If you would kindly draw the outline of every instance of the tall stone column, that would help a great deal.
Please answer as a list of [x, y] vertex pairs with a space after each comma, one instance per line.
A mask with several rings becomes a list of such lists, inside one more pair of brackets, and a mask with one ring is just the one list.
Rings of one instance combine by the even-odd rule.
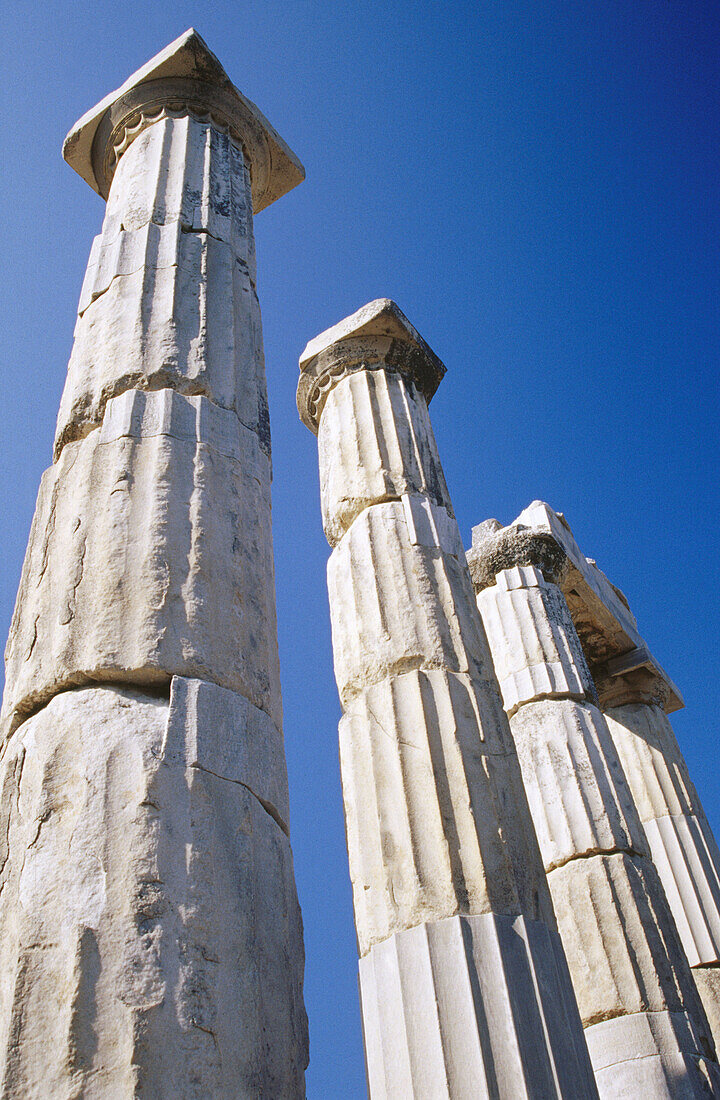
[[300, 1098], [307, 1057], [302, 930], [292, 867], [276, 634], [270, 507], [271, 470], [261, 328], [256, 292], [252, 215], [303, 179], [302, 167], [256, 108], [237, 91], [197, 33], [188, 31], [79, 121], [66, 140], [64, 157], [107, 202], [105, 220], [92, 248], [58, 422], [54, 463], [43, 477], [6, 654], [0, 837], [0, 1095], [9, 1098]]
[[323, 523], [332, 550], [328, 572], [335, 669], [342, 706], [340, 753], [350, 866], [360, 958], [360, 986], [369, 1087], [372, 1098], [577, 1098], [597, 1095], [507, 722], [502, 708], [426, 407], [445, 369], [393, 302], [379, 299], [310, 342], [301, 359], [298, 405], [303, 422], [318, 435]]
[[601, 1097], [614, 1100], [620, 1097], [667, 1098], [720, 1095], [720, 1074], [708, 1025], [656, 870], [648, 855], [648, 844], [604, 717], [598, 706], [596, 692], [563, 592], [555, 582], [567, 569], [566, 557], [559, 543], [518, 521], [506, 529], [490, 520], [474, 530], [468, 559], [521, 769]]
[[520, 517], [537, 533], [553, 539], [563, 550], [567, 564], [560, 577], [605, 716], [648, 841], [650, 853], [662, 883], [714, 1035], [716, 1048], [720, 1049], [720, 853], [667, 715], [683, 707], [679, 691], [651, 654], [622, 593], [580, 551], [565, 520], [543, 503], [536, 502]]

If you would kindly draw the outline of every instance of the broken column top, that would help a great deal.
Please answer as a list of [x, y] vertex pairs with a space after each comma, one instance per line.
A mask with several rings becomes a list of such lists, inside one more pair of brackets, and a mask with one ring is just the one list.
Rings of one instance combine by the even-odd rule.
[[106, 199], [118, 160], [135, 137], [165, 113], [178, 111], [208, 117], [221, 128], [227, 130], [243, 147], [249, 164], [254, 212], [259, 212], [303, 181], [305, 174], [302, 164], [256, 106], [234, 86], [220, 63], [197, 32], [191, 28], [154, 57], [81, 118], [68, 133], [63, 146], [63, 157], [96, 192]]
[[472, 545], [467, 557], [476, 592], [494, 584], [497, 572], [519, 565], [535, 565], [563, 591], [604, 706], [617, 705], [634, 697], [657, 701], [669, 713], [683, 706], [682, 697], [673, 682], [653, 657], [638, 631], [636, 621], [622, 592], [610, 582], [593, 560], [582, 555], [564, 516], [542, 501], [535, 501], [505, 528], [493, 518], [473, 528]]
[[394, 302], [386, 297], [370, 302], [353, 314], [320, 334], [308, 343], [299, 360], [300, 376], [297, 393], [297, 404], [301, 419], [312, 432], [317, 435], [320, 418], [328, 393], [341, 378], [358, 370], [384, 368], [395, 370], [410, 378], [429, 403], [447, 369]]

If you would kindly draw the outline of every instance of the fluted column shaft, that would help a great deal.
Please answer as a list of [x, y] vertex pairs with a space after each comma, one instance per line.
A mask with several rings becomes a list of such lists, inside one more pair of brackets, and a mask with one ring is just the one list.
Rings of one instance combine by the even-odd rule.
[[58, 423], [54, 463], [43, 477], [6, 654], [0, 836], [0, 1095], [7, 1098], [95, 1098], [272, 1097], [295, 1100], [303, 1095], [308, 1031], [302, 997], [303, 943], [288, 831], [288, 799], [276, 635], [270, 504], [271, 469], [261, 330], [256, 293], [252, 218], [254, 161], [244, 138], [252, 107], [235, 91], [201, 38], [189, 31], [79, 124], [65, 147], [76, 168], [83, 143], [93, 151], [87, 181], [107, 196], [106, 217], [89, 259]]
[[627, 702], [605, 709], [605, 716], [648, 840], [651, 857], [660, 877], [713, 1032], [717, 1048], [720, 1044], [720, 853], [670, 722], [659, 704], [633, 697], [630, 691]]
[[499, 570], [492, 585], [483, 588], [487, 571], [472, 551], [469, 557], [474, 576], [483, 578], [477, 595], [520, 764], [601, 1096], [612, 1100], [619, 1096], [670, 1097], [708, 1095], [708, 1088], [720, 1091], [720, 1074], [712, 1053], [712, 1042], [659, 878], [648, 856], [648, 844], [596, 694], [562, 590], [530, 564]]
[[298, 404], [304, 420], [318, 435], [323, 524], [333, 549], [328, 567], [335, 672], [344, 713], [340, 723], [340, 752], [349, 857], [360, 958], [360, 985], [371, 1097], [536, 1097], [594, 1095], [592, 1077], [506, 720], [503, 713], [427, 411], [427, 401], [445, 370], [394, 304], [381, 299], [313, 341], [302, 358]]

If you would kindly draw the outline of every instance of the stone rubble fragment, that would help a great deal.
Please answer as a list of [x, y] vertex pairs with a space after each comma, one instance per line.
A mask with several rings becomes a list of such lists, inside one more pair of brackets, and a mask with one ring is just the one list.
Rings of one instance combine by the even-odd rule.
[[[574, 608], [585, 597], [591, 606], [605, 590], [612, 593], [612, 606], [623, 603], [601, 573], [583, 584], [575, 553], [571, 563], [566, 548], [554, 536], [551, 522], [531, 528], [521, 518], [507, 529], [490, 520], [475, 530], [468, 560], [512, 732], [601, 1097], [671, 1098], [720, 1095], [720, 1075], [711, 1034], [657, 869], [650, 858], [652, 848], [642, 824], [626, 769], [601, 710], [587, 658], [562, 588], [563, 578], [572, 586]], [[636, 632], [626, 607], [613, 638]], [[658, 675], [655, 662], [648, 662], [648, 675]], [[586, 627], [587, 613], [578, 618]]]
[[336, 678], [344, 713], [340, 723], [340, 753], [350, 867], [360, 957], [360, 986], [369, 1087], [373, 1100], [405, 1097], [590, 1098], [597, 1094], [515, 754], [439, 460], [426, 406], [445, 370], [393, 301], [378, 300], [310, 342], [301, 359], [298, 406], [302, 420], [318, 435], [323, 524], [332, 549], [328, 574]]
[[302, 924], [293, 874], [277, 648], [270, 506], [271, 465], [260, 317], [256, 294], [252, 215], [302, 180], [303, 168], [257, 109], [237, 91], [197, 33], [188, 31], [79, 121], [65, 143], [65, 158], [107, 201], [106, 218], [88, 265], [57, 433], [54, 464], [43, 476], [7, 650], [0, 761], [0, 1097], [15, 1100], [78, 1096], [100, 1100], [301, 1099], [308, 1056]]

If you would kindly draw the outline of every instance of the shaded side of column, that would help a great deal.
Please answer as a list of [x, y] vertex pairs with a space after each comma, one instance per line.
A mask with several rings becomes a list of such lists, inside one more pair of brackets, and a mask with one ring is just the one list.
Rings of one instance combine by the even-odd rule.
[[[488, 558], [498, 560], [487, 524], [468, 556], [511, 728], [601, 1096], [641, 1095], [649, 1097], [700, 1096], [720, 1087], [720, 1077], [709, 1032], [657, 873], [648, 856], [648, 845], [604, 717], [598, 707], [594, 686], [563, 593], [536, 565], [528, 564], [528, 541], [520, 531], [519, 557], [526, 564], [500, 569], [488, 585]], [[561, 555], [549, 556], [547, 545], [538, 539], [535, 559], [552, 578]], [[502, 563], [509, 566], [507, 540], [498, 532], [498, 541], [504, 541]]]
[[335, 672], [344, 713], [340, 725], [340, 754], [351, 877], [360, 956], [360, 984], [369, 1085], [372, 1097], [534, 1097], [594, 1095], [592, 1075], [513, 748], [480, 622], [427, 411], [427, 403], [445, 370], [393, 302], [378, 300], [310, 343], [302, 358], [298, 405], [303, 420], [318, 436], [323, 523], [333, 549], [328, 566]]
[[307, 1025], [302, 996], [302, 927], [292, 868], [276, 632], [270, 505], [271, 474], [260, 322], [255, 294], [252, 211], [283, 192], [303, 170], [261, 115], [233, 86], [198, 34], [188, 31], [79, 122], [65, 143], [65, 157], [108, 202], [103, 230], [92, 249], [58, 426], [54, 464], [43, 477], [6, 654], [7, 678], [2, 714], [0, 902], [0, 1036], [2, 1097], [71, 1097], [302, 1097], [307, 1056]]

